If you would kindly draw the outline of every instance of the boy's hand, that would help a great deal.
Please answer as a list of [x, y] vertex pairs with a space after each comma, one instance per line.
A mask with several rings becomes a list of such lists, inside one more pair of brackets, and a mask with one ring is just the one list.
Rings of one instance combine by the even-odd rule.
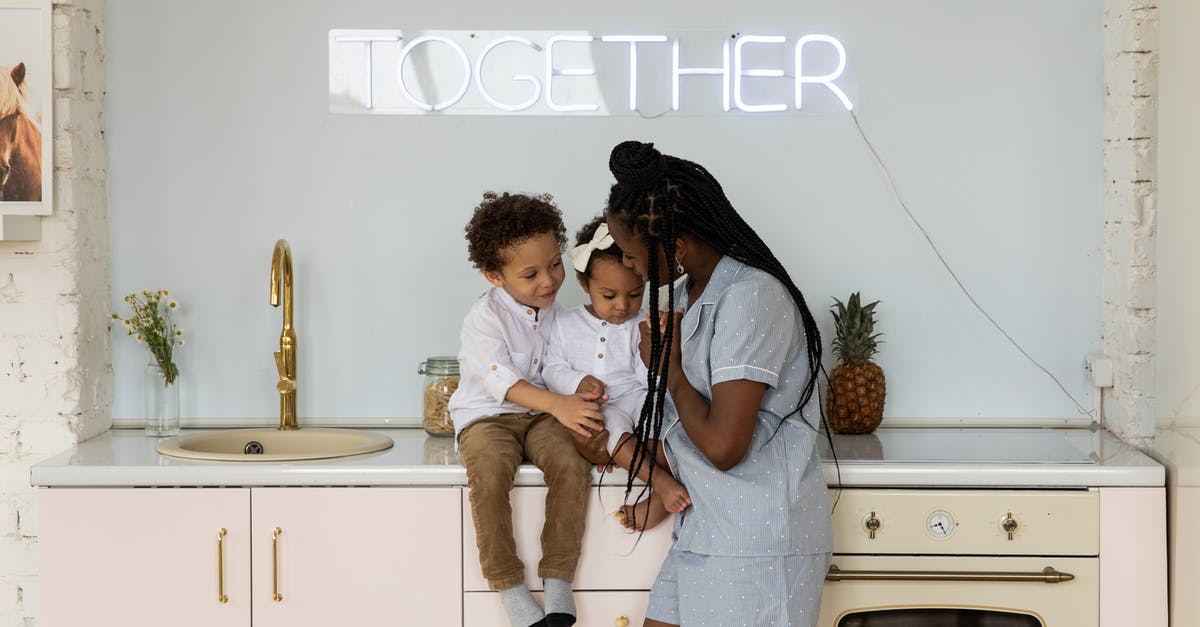
[[573, 394], [571, 395], [559, 395], [550, 413], [572, 432], [586, 438], [604, 429], [604, 417], [600, 410], [599, 400], [602, 396], [594, 394]]
[[605, 394], [606, 384], [591, 375], [586, 375], [580, 382], [575, 393], [590, 396], [594, 395], [599, 397], [598, 402], [602, 403], [607, 401], [609, 397]]

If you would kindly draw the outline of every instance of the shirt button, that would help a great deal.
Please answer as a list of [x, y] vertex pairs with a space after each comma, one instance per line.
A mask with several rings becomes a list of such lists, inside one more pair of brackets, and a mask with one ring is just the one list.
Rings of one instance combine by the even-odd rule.
[[495, 371], [497, 370], [497, 366], [494, 364], [489, 368], [493, 371]]
[[606, 340], [606, 338], [605, 337], [601, 337], [600, 340], [601, 342], [605, 342]]
[[539, 325], [535, 324], [531, 326], [533, 330], [537, 330], [538, 326]]
[[526, 312], [528, 315], [532, 315], [533, 314], [533, 310], [531, 309], [527, 309]]
[[602, 326], [606, 326], [609, 324], [605, 321], [602, 321]]
[[533, 364], [535, 364], [535, 365], [539, 363], [539, 359], [538, 358], [534, 358], [533, 360]]
[[597, 358], [603, 358], [604, 355], [602, 353], [597, 355]]

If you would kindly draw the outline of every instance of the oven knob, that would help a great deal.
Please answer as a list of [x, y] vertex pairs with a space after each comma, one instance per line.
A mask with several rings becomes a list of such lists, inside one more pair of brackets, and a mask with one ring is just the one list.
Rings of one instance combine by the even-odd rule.
[[864, 526], [869, 533], [869, 539], [875, 539], [877, 530], [881, 528], [882, 524], [879, 518], [877, 518], [875, 513], [873, 510], [864, 521]]
[[1014, 532], [1018, 529], [1019, 525], [1017, 521], [1012, 516], [1012, 512], [1007, 512], [1004, 518], [1000, 521], [1000, 525], [1003, 530], [1007, 532], [1007, 536], [1010, 541], [1014, 539]]

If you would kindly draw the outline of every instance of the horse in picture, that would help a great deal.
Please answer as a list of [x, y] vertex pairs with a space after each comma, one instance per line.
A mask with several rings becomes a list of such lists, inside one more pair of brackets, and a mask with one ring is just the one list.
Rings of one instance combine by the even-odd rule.
[[0, 202], [36, 202], [42, 199], [42, 135], [40, 115], [36, 117], [27, 113], [26, 70], [24, 63], [18, 63], [14, 68], [0, 67]]

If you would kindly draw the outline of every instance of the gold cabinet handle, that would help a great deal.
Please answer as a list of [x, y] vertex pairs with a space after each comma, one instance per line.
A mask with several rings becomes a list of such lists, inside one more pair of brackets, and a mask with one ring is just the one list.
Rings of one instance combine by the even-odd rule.
[[274, 601], [278, 602], [282, 601], [283, 597], [279, 592], [279, 577], [278, 558], [279, 536], [283, 533], [279, 527], [273, 528], [272, 539], [272, 559], [273, 569], [272, 588], [273, 592], [272, 597]]
[[224, 582], [223, 578], [224, 568], [224, 556], [223, 542], [224, 538], [227, 534], [226, 528], [220, 528], [217, 537], [217, 561], [218, 589], [217, 600], [223, 604], [228, 602], [228, 597], [224, 592]]
[[630, 623], [629, 619], [625, 616], [619, 616], [615, 621], [615, 627], [628, 627], [629, 623]]

